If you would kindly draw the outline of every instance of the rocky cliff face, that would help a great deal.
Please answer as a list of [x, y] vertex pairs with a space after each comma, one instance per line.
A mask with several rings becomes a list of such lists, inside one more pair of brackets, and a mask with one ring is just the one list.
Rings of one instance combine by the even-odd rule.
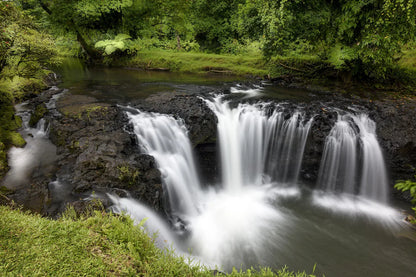
[[[392, 186], [396, 180], [415, 179], [416, 171], [416, 99], [403, 99], [399, 100], [375, 101], [369, 104], [370, 110], [370, 116], [374, 119], [377, 124], [377, 132], [380, 143], [384, 151], [387, 167]], [[403, 198], [409, 199], [409, 195], [393, 191], [398, 196]]]
[[63, 116], [50, 118], [50, 138], [57, 147], [58, 161], [56, 175], [60, 182], [69, 189], [71, 195], [85, 196], [94, 193], [98, 194], [115, 193], [124, 196], [128, 194], [153, 207], [159, 212], [162, 208], [162, 189], [160, 175], [155, 163], [153, 157], [140, 153], [134, 136], [125, 129], [128, 124], [128, 120], [120, 107], [97, 102], [94, 98], [76, 95], [72, 95], [68, 93], [58, 100], [57, 109]]

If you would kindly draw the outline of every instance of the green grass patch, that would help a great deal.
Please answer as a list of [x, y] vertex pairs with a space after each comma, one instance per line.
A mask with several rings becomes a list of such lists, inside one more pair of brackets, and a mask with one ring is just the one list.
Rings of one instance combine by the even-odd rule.
[[402, 51], [402, 55], [398, 61], [399, 66], [409, 69], [412, 69], [416, 71], [416, 43], [413, 43], [413, 44], [403, 47]]
[[[94, 211], [92, 216], [77, 218], [71, 215], [71, 210], [58, 220], [52, 220], [5, 206], [0, 206], [0, 272], [7, 276], [126, 276], [212, 276], [213, 272], [201, 266], [191, 266], [186, 263], [186, 258], [174, 256], [170, 251], [162, 251], [155, 246], [152, 239], [145, 234], [140, 225], [134, 225], [132, 220], [125, 216], [118, 216], [99, 211]], [[229, 276], [266, 276], [299, 277], [315, 276], [304, 273], [293, 273], [284, 268], [275, 273], [270, 269], [240, 271], [234, 270]]]
[[173, 72], [196, 73], [214, 73], [240, 75], [261, 76], [269, 74], [266, 60], [264, 60], [261, 54], [253, 55], [212, 54], [197, 52], [188, 52], [169, 50], [155, 49], [149, 50], [141, 50], [133, 57], [118, 60], [115, 64], [124, 66], [137, 67], [145, 69], [168, 69]]

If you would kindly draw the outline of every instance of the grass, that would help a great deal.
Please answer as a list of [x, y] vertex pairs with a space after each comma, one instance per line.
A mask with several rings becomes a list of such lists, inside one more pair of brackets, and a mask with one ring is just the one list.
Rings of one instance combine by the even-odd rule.
[[151, 49], [149, 50], [142, 50], [133, 57], [119, 60], [116, 65], [144, 68], [145, 69], [151, 68], [155, 69], [166, 68], [173, 72], [196, 73], [207, 73], [209, 72], [238, 75], [263, 76], [269, 73], [266, 60], [260, 54], [254, 55], [213, 54], [197, 52], [186, 52], [170, 50], [156, 49]]
[[416, 71], [416, 43], [412, 43], [414, 44], [404, 46], [401, 53], [403, 53], [398, 62], [399, 66], [402, 67], [410, 69], [414, 69], [412, 70]]
[[[93, 216], [76, 218], [72, 208], [60, 220], [52, 220], [5, 206], [0, 206], [0, 274], [10, 276], [212, 276], [213, 272], [201, 266], [191, 266], [186, 262], [187, 258], [174, 256], [170, 251], [163, 251], [155, 247], [153, 241], [143, 231], [140, 225], [134, 225], [132, 220], [125, 216], [118, 216], [100, 211], [91, 212]], [[284, 268], [275, 273], [270, 269], [265, 268], [260, 270], [234, 271], [228, 276], [264, 276], [301, 277], [314, 276], [304, 273], [294, 273]]]

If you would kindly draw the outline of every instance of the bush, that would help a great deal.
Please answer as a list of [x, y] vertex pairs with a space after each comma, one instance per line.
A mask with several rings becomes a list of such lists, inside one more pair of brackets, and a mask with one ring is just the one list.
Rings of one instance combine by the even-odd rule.
[[[410, 195], [412, 198], [411, 202], [414, 206], [412, 209], [416, 212], [416, 181], [408, 180], [398, 180], [394, 187], [398, 190], [403, 192], [408, 191], [409, 191]], [[412, 219], [411, 222], [411, 223], [416, 224], [416, 219]], [[416, 179], [416, 174], [415, 177]]]

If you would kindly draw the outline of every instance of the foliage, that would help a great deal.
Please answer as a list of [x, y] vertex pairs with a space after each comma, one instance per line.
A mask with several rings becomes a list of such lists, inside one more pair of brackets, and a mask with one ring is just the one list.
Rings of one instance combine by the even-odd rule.
[[[10, 207], [0, 206], [0, 268], [0, 272], [6, 275], [39, 276], [126, 276], [213, 276], [212, 272], [204, 267], [196, 265], [191, 266], [188, 258], [175, 256], [171, 251], [156, 248], [152, 240], [143, 230], [141, 224], [135, 226], [132, 219], [126, 216], [118, 216], [98, 211], [93, 211], [86, 216], [77, 216], [73, 209], [59, 220], [50, 220], [37, 215], [11, 209]], [[270, 276], [293, 277], [313, 277], [303, 272], [293, 273], [284, 268], [275, 273], [271, 269], [249, 270], [245, 272], [234, 271], [229, 276]]]
[[2, 20], [0, 22], [0, 147], [0, 178], [3, 176], [7, 169], [6, 151], [13, 145], [21, 147], [26, 143], [21, 136], [16, 130], [21, 126], [21, 120], [14, 115], [14, 110], [13, 106], [15, 102], [26, 98], [30, 95], [42, 91], [46, 86], [43, 79], [50, 71], [46, 70], [45, 66], [57, 63], [54, 42], [50, 35], [41, 30], [31, 17], [21, 10], [21, 8], [12, 1], [0, 1], [0, 16]]
[[112, 40], [106, 40], [98, 41], [95, 45], [96, 48], [104, 48], [105, 55], [110, 55], [117, 51], [117, 50], [122, 51], [126, 50], [125, 41], [131, 38], [129, 35], [123, 34], [119, 34]]
[[[416, 205], [416, 181], [408, 180], [399, 180], [395, 185], [394, 187], [399, 190], [402, 191], [409, 191], [412, 198], [412, 204]], [[416, 179], [416, 174], [415, 177]]]
[[265, 34], [266, 38], [264, 50], [266, 55], [270, 56], [278, 54], [282, 54], [293, 49], [293, 43], [302, 42], [310, 45], [309, 53], [314, 51], [333, 65], [335, 69], [351, 71], [355, 76], [363, 75], [372, 78], [385, 79], [394, 63], [394, 54], [399, 53], [403, 44], [415, 38], [416, 22], [416, 2], [412, 0], [389, 0], [385, 1], [375, 0], [364, 1], [360, 0], [348, 1], [284, 1], [257, 0], [258, 4], [262, 3], [260, 14], [265, 26]]
[[140, 172], [136, 169], [132, 168], [128, 165], [118, 166], [119, 174], [118, 179], [123, 182], [127, 183], [130, 186], [138, 185], [139, 175], [140, 177]]
[[238, 38], [238, 34], [236, 16], [236, 11], [238, 11], [238, 5], [243, 3], [245, 1], [239, 0], [230, 0], [226, 1], [216, 0], [212, 1], [204, 0], [196, 0], [192, 2], [192, 22], [195, 32], [195, 39], [204, 49], [215, 52], [220, 52], [223, 47], [231, 43]]
[[[414, 206], [413, 209], [415, 212], [416, 214], [416, 181], [408, 180], [400, 180], [398, 181], [397, 181], [394, 187], [398, 190], [403, 191], [401, 192], [409, 191], [410, 195], [412, 198], [412, 200], [411, 201]], [[416, 221], [415, 220], [412, 222], [416, 224]], [[416, 174], [415, 177], [416, 179]]]
[[43, 67], [59, 62], [53, 59], [56, 55], [55, 45], [51, 37], [47, 34], [39, 29], [30, 16], [28, 16], [23, 12], [11, 1], [5, 2], [0, 2], [0, 12], [2, 16], [2, 20], [0, 23], [1, 30], [0, 43], [0, 81], [4, 88], [12, 93], [14, 98], [24, 98], [27, 94], [39, 92], [46, 87], [42, 80], [49, 72]]
[[[68, 1], [60, 0], [21, 0], [22, 6], [56, 35], [76, 38], [83, 50], [94, 62], [113, 63], [115, 59], [108, 58], [121, 53], [131, 55], [143, 50], [150, 50], [154, 48], [183, 51], [200, 51], [244, 55], [251, 54], [254, 44], [256, 53], [261, 50], [266, 58], [289, 57], [296, 59], [305, 56], [319, 57], [321, 64], [318, 68], [329, 67], [334, 71], [367, 80], [385, 80], [389, 82], [391, 78], [408, 78], [409, 74], [397, 74], [397, 62], [400, 58], [403, 46], [415, 41], [416, 25], [416, 4], [414, 0], [374, 0], [332, 1], [314, 0], [310, 1], [296, 0], [292, 1], [282, 0], [195, 0], [191, 1], [173, 0], [117, 0], [105, 1], [83, 0]], [[122, 40], [116, 39], [118, 33], [129, 35], [132, 39]], [[79, 55], [78, 50], [66, 42], [72, 53]], [[104, 50], [100, 53], [94, 45]], [[45, 11], [40, 14], [40, 6]]]

